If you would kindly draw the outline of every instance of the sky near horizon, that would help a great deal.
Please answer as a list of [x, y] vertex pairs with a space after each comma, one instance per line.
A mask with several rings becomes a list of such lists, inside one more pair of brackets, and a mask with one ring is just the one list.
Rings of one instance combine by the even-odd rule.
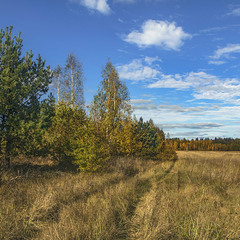
[[14, 34], [22, 33], [24, 51], [32, 50], [36, 57], [39, 52], [48, 65], [54, 68], [58, 65], [64, 65], [69, 52], [73, 52], [82, 63], [86, 80], [84, 84], [86, 104], [91, 102], [101, 80], [101, 71], [109, 57], [117, 69], [121, 80], [125, 81], [130, 93], [131, 101], [136, 117], [142, 116], [145, 121], [151, 119], [171, 137], [187, 138], [240, 137], [240, 12], [240, 0], [234, 0], [69, 0], [0, 0], [0, 29], [12, 25], [14, 29]]

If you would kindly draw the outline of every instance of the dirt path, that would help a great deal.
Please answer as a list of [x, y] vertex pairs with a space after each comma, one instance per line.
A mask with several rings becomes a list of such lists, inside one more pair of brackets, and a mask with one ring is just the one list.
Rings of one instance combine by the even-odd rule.
[[123, 239], [144, 239], [142, 240], [148, 239], [149, 236], [145, 236], [142, 238], [139, 234], [141, 231], [140, 227], [144, 227], [143, 221], [148, 221], [147, 219], [151, 217], [152, 213], [151, 207], [153, 202], [156, 201], [156, 197], [158, 185], [165, 181], [167, 177], [171, 172], [175, 165], [175, 162], [169, 162], [164, 164], [169, 166], [163, 166], [156, 168], [154, 172], [145, 178], [140, 181], [138, 181], [135, 187], [138, 194], [138, 200], [133, 207], [130, 215], [129, 220], [126, 237]]

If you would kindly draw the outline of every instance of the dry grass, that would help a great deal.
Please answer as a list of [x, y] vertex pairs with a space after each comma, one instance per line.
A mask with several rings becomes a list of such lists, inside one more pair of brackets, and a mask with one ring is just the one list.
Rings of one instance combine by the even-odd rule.
[[150, 169], [155, 168], [157, 163], [152, 161], [144, 161], [132, 159], [119, 159], [112, 160], [111, 167], [108, 173], [91, 175], [59, 171], [55, 166], [31, 165], [25, 163], [2, 175], [3, 183], [0, 188], [0, 239], [110, 239], [125, 238], [127, 229], [127, 222], [131, 213], [138, 201], [140, 189], [144, 183], [144, 175]]
[[3, 176], [3, 183], [0, 189], [0, 239], [110, 239], [218, 239], [240, 239], [240, 153], [214, 152], [178, 152], [179, 159], [176, 163], [170, 162], [159, 163], [151, 161], [145, 161], [130, 159], [113, 159], [109, 173], [89, 175], [57, 170], [52, 163], [47, 167], [43, 165], [35, 166], [24, 165], [26, 169], [16, 168]]
[[152, 189], [142, 200], [139, 204], [135, 212], [134, 221], [132, 228], [131, 239], [230, 239], [240, 239], [240, 153], [206, 152], [178, 152], [179, 159], [172, 171], [162, 182], [156, 182]]

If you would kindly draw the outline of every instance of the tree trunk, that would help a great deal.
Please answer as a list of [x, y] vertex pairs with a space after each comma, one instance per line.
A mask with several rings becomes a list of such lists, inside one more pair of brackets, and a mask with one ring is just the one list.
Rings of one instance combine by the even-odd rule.
[[11, 154], [11, 141], [9, 137], [10, 136], [7, 136], [6, 143], [6, 148], [5, 157], [5, 161], [7, 169], [9, 169], [11, 166], [11, 156], [10, 158]]
[[60, 84], [58, 82], [57, 89], [57, 101], [59, 104], [60, 98]]
[[73, 110], [74, 104], [73, 102], [74, 98], [74, 81], [73, 70], [73, 66], [71, 66], [71, 106]]
[[2, 116], [1, 131], [2, 136], [1, 137], [1, 143], [0, 141], [1, 146], [0, 150], [3, 157], [2, 167], [6, 168], [10, 168], [10, 160], [11, 146], [8, 132], [10, 131], [8, 126], [7, 125], [7, 115], [3, 114]]

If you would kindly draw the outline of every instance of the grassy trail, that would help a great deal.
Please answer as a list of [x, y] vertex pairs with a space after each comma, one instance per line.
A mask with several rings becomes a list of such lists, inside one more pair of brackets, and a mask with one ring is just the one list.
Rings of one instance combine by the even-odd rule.
[[138, 218], [139, 216], [139, 209], [141, 209], [149, 195], [152, 195], [152, 192], [156, 192], [157, 185], [163, 181], [171, 171], [173, 168], [175, 164], [175, 162], [166, 162], [164, 163], [158, 164], [155, 168], [148, 171], [142, 175], [138, 176], [138, 177], [135, 183], [134, 189], [135, 195], [135, 199], [132, 203], [129, 209], [128, 215], [125, 224], [125, 232], [120, 236], [115, 236], [117, 240], [118, 239], [138, 239], [134, 236], [138, 230], [142, 231], [137, 227], [139, 222]]
[[169, 167], [164, 178], [157, 176], [153, 182], [151, 190], [143, 197], [136, 208], [135, 213], [132, 219], [132, 225], [128, 239], [152, 240], [165, 239], [240, 239], [240, 161], [240, 153], [206, 152], [178, 152], [179, 159], [176, 164]]
[[151, 235], [147, 234], [148, 233], [143, 234], [145, 231], [144, 227], [148, 226], [149, 220], [150, 219], [153, 212], [151, 208], [153, 202], [155, 201], [156, 195], [158, 191], [157, 190], [160, 184], [165, 181], [165, 180], [169, 175], [173, 169], [175, 165], [175, 161], [173, 162], [167, 162], [163, 163], [154, 169], [154, 171], [148, 177], [148, 181], [150, 182], [151, 188], [150, 188], [146, 191], [144, 195], [142, 195], [140, 200], [135, 208], [134, 214], [132, 214], [129, 226], [127, 238], [125, 239], [151, 239]]

